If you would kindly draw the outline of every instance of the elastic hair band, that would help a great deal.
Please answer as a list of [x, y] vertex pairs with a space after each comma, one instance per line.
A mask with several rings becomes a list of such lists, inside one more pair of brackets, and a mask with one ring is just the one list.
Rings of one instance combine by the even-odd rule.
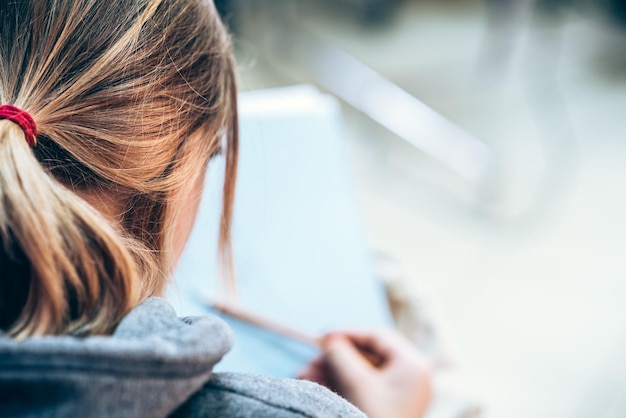
[[36, 145], [37, 129], [36, 124], [31, 115], [27, 112], [18, 108], [15, 106], [7, 104], [0, 106], [0, 120], [5, 119], [9, 120], [20, 126], [24, 133], [26, 138], [26, 141], [30, 147], [34, 147]]

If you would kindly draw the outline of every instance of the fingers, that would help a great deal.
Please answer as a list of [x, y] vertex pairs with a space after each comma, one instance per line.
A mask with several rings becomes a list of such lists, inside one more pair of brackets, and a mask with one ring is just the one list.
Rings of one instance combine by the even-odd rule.
[[[375, 418], [382, 417], [418, 417], [423, 415], [431, 397], [430, 364], [409, 341], [396, 332], [390, 330], [369, 332], [337, 332], [328, 334], [322, 338], [321, 357], [310, 364], [302, 373], [301, 377], [318, 382], [333, 390], [363, 410], [367, 415]], [[372, 356], [385, 357], [385, 362], [377, 364]]]
[[337, 332], [329, 334], [324, 338], [331, 338], [341, 336], [348, 339], [357, 347], [364, 352], [372, 354], [382, 360], [381, 364], [394, 359], [399, 356], [412, 355], [415, 349], [406, 339], [396, 332], [392, 332], [388, 330], [377, 330], [379, 331], [361, 332]]
[[[420, 353], [399, 333], [391, 331], [376, 331], [374, 332], [337, 332], [329, 334], [322, 338], [321, 357], [310, 364], [299, 376], [324, 385], [344, 397], [372, 417], [421, 417], [430, 399], [430, 380], [428, 364], [422, 362]], [[376, 364], [371, 355], [385, 356], [386, 360], [381, 364]]]
[[371, 377], [374, 371], [373, 367], [368, 360], [350, 340], [341, 336], [331, 336], [324, 339], [324, 358], [326, 367], [338, 389], [343, 395], [350, 399], [352, 394], [358, 390], [359, 385], [365, 384]]

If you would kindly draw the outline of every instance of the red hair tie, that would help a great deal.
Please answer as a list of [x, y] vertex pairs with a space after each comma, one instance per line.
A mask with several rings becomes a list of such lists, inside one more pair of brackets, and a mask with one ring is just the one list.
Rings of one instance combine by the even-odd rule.
[[36, 145], [37, 129], [36, 124], [31, 115], [27, 112], [12, 105], [2, 105], [0, 108], [0, 120], [5, 119], [9, 120], [20, 126], [24, 133], [26, 138], [26, 141], [30, 147], [34, 147]]

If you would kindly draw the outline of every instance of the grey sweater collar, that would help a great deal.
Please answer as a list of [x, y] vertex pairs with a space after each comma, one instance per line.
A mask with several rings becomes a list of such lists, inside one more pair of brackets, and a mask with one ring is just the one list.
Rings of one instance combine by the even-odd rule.
[[132, 416], [165, 417], [181, 405], [209, 379], [213, 367], [232, 346], [232, 335], [226, 324], [217, 317], [193, 318], [178, 318], [170, 305], [162, 299], [150, 298], [132, 311], [120, 324], [112, 336], [80, 338], [66, 336], [30, 338], [20, 343], [0, 335], [0, 416], [36, 417], [76, 417], [80, 416], [99, 417], [128, 417]]

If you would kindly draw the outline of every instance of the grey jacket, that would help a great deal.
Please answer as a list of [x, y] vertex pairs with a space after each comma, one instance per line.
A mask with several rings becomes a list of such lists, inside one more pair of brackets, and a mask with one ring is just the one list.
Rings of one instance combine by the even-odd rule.
[[178, 418], [201, 417], [275, 417], [279, 418], [306, 417], [365, 417], [362, 413], [336, 395], [313, 383], [253, 375], [222, 373], [211, 374], [212, 368], [232, 346], [232, 334], [224, 322], [215, 317], [193, 318], [178, 318], [169, 304], [162, 299], [151, 298], [132, 311], [120, 324], [112, 336], [80, 338], [66, 336], [31, 338], [20, 343], [0, 335], [0, 417], [174, 417]]

